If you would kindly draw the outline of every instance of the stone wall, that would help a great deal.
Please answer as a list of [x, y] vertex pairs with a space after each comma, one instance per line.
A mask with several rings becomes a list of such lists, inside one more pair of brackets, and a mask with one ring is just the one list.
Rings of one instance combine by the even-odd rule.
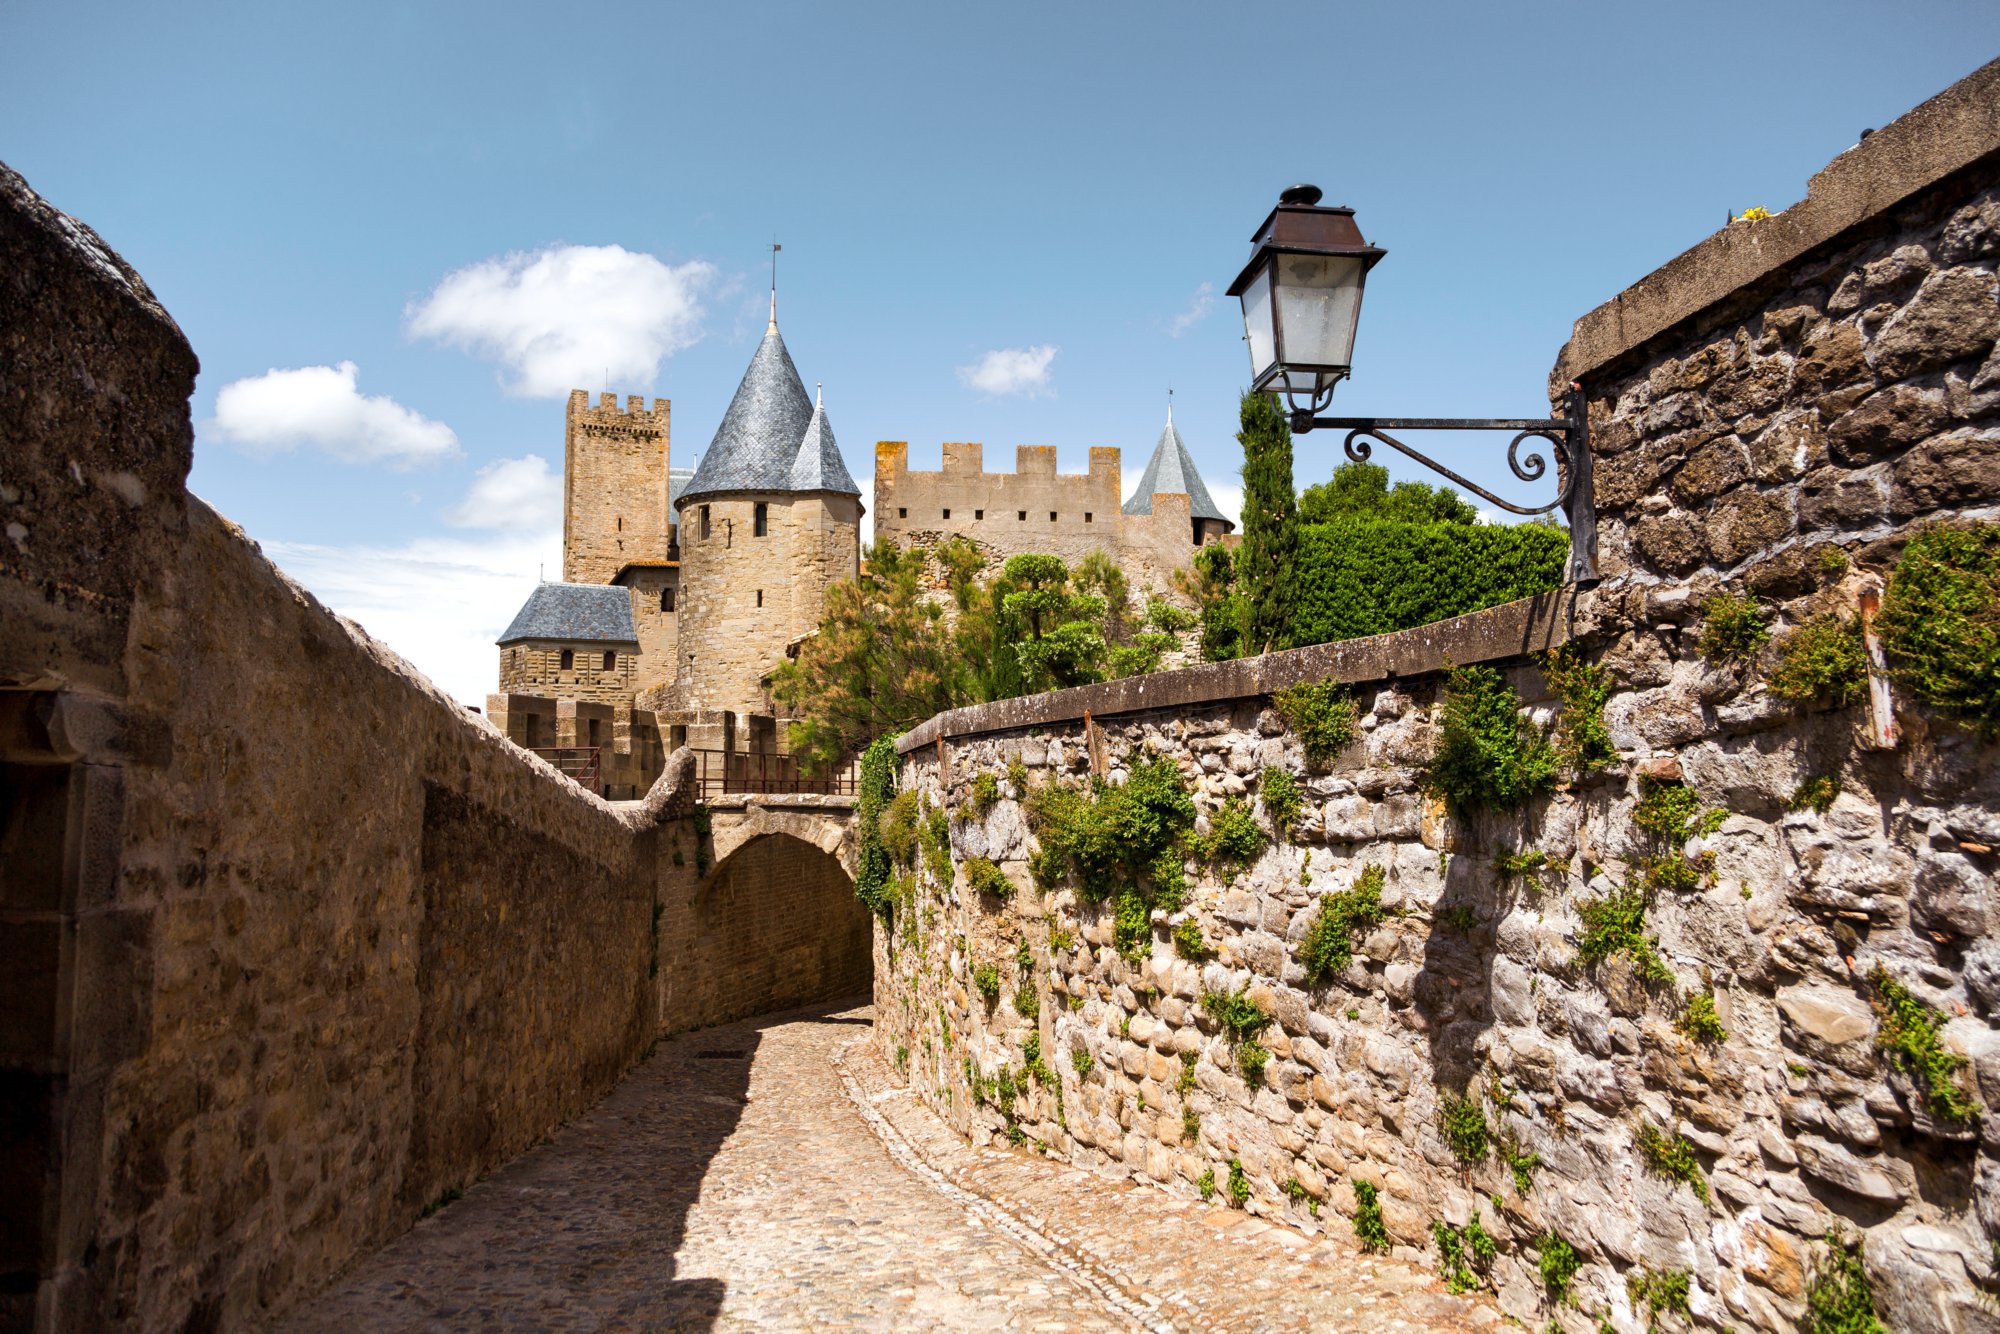
[[597, 407], [591, 407], [587, 391], [573, 390], [566, 405], [564, 468], [564, 581], [608, 584], [630, 562], [667, 560], [671, 538], [668, 499], [671, 406], [669, 400], [656, 398], [649, 410], [642, 395], [630, 395], [621, 409], [616, 394], [603, 393]]
[[[831, 859], [791, 867], [777, 930], [746, 942], [706, 914], [762, 908], [733, 870], [702, 889], [707, 852], [693, 810], [692, 755], [642, 802], [614, 807], [559, 776], [281, 575], [236, 528], [186, 493], [194, 355], [137, 276], [99, 240], [0, 166], [0, 395], [9, 437], [0, 462], [0, 1055], [0, 1327], [46, 1330], [239, 1328], [266, 1323], [456, 1190], [587, 1107], [664, 1031], [799, 1000], [856, 978], [844, 955], [802, 956], [789, 922], [830, 922], [854, 902]], [[719, 935], [737, 959], [692, 946]]]
[[[1686, 1275], [1691, 1319], [1703, 1328], [1794, 1328], [1827, 1232], [1860, 1238], [1877, 1308], [1892, 1329], [1992, 1330], [2000, 1219], [1999, 749], [1890, 691], [1846, 708], [1804, 707], [1767, 689], [1775, 647], [1746, 665], [1712, 665], [1696, 651], [1706, 597], [1721, 590], [1756, 594], [1778, 637], [1822, 612], [1851, 617], [1880, 586], [1915, 524], [1996, 516], [1995, 260], [2000, 251], [2000, 62], [1842, 155], [1794, 210], [1731, 228], [1581, 321], [1554, 378], [1582, 381], [1591, 405], [1604, 584], [1405, 633], [958, 711], [905, 737], [902, 782], [951, 814], [951, 884], [918, 867], [893, 930], [877, 930], [878, 1038], [924, 1098], [973, 1138], [1024, 1137], [1048, 1152], [1191, 1196], [1241, 1165], [1251, 1209], [1301, 1227], [1348, 1226], [1360, 1181], [1376, 1188], [1391, 1243], [1436, 1260], [1432, 1226], [1481, 1227], [1498, 1247], [1484, 1282], [1518, 1321], [1573, 1330], [1649, 1328], [1648, 1277]], [[1136, 761], [1171, 759], [1198, 801], [1203, 834], [1230, 798], [1255, 803], [1266, 843], [1241, 869], [1190, 859], [1187, 915], [1156, 913], [1149, 941], [1121, 956], [1112, 907], [1079, 902], [1073, 883], [1033, 884], [1027, 795], [1056, 783], [1121, 782]], [[1454, 816], [1425, 790], [1445, 663], [1498, 665], [1537, 724], [1559, 708], [1528, 649], [1567, 639], [1617, 683], [1602, 712], [1617, 758], [1511, 815]], [[1661, 848], [1634, 817], [1651, 784], [1680, 790], [1713, 819], [1681, 847], [1694, 881], [1651, 893], [1640, 924], [1667, 977], [1646, 978], [1630, 952], [1583, 964], [1584, 911], [1631, 885]], [[1965, 1065], [1953, 1078], [1977, 1108], [1967, 1121], [1941, 1120], [1888, 1051], [1878, 967]], [[1323, 770], [1309, 765], [1267, 692], [1309, 678], [1345, 683], [1359, 702], [1358, 740]], [[1298, 952], [1326, 893], [1348, 891], [1379, 866], [1385, 912], [1330, 984], [1309, 986]], [[1268, 1066], [1255, 1086], [1201, 997], [1238, 991], [1270, 1017]], [[1268, 768], [1292, 773], [1307, 797], [1297, 825], [1276, 830], [1252, 792]], [[1571, 1305], [1552, 1304], [1538, 1270], [1553, 1233], [1580, 1254]], [[1006, 900], [972, 892], [966, 866], [989, 857], [1015, 886]], [[1491, 1135], [1480, 1152], [1444, 1132], [1476, 1113]], [[1208, 952], [1185, 958], [1170, 933], [1194, 921]], [[980, 815], [972, 787], [981, 773], [997, 778], [999, 799]], [[1823, 811], [1800, 795], [1815, 778], [1838, 784]], [[1533, 875], [1503, 872], [1503, 856], [1543, 855]], [[993, 1006], [973, 986], [982, 965], [1001, 982]], [[1693, 1021], [1709, 998], [1721, 1037]]]
[[[527, 640], [500, 648], [499, 688], [502, 693], [535, 694], [553, 698], [586, 700], [609, 704], [630, 703], [640, 687], [638, 672], [640, 657], [629, 645], [609, 647], [598, 641]], [[563, 666], [563, 653], [570, 654], [570, 666]], [[607, 653], [611, 655], [609, 668], [605, 665]]]

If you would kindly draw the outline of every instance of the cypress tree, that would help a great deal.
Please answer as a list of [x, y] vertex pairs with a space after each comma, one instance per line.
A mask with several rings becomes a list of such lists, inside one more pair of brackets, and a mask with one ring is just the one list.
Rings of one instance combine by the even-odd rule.
[[1272, 396], [1248, 391], [1241, 397], [1239, 441], [1244, 451], [1243, 479], [1242, 542], [1236, 556], [1237, 588], [1247, 604], [1250, 643], [1244, 646], [1250, 655], [1290, 646], [1291, 614], [1290, 591], [1297, 534], [1297, 501], [1293, 483], [1292, 440], [1288, 420]]

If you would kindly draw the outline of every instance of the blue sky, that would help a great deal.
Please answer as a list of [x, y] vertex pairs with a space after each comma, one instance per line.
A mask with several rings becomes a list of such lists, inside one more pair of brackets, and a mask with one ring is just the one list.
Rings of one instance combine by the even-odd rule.
[[[842, 452], [866, 489], [876, 439], [908, 439], [916, 466], [934, 465], [942, 439], [979, 439], [1004, 467], [1016, 443], [1053, 443], [1075, 471], [1092, 445], [1120, 445], [1134, 474], [1157, 436], [1169, 385], [1183, 434], [1219, 495], [1236, 487], [1235, 396], [1248, 375], [1234, 303], [1221, 295], [1279, 187], [1316, 181], [1390, 254], [1372, 275], [1343, 413], [1537, 416], [1547, 372], [1574, 319], [1754, 204], [1778, 211], [1835, 153], [2000, 52], [2000, 7], [1990, 3], [1360, 4], [660, 5], [14, 4], [0, 12], [0, 154], [54, 203], [96, 226], [152, 283], [201, 355], [194, 487], [309, 586], [470, 701], [493, 687], [495, 634], [560, 550], [550, 533], [565, 387], [642, 392], [672, 397], [676, 462], [703, 450], [763, 327], [768, 242], [782, 241], [781, 325], [807, 383], [822, 381]], [[1498, 482], [1492, 450], [1461, 439], [1439, 445], [1475, 479]], [[1302, 439], [1300, 485], [1330, 472], [1337, 438]]]

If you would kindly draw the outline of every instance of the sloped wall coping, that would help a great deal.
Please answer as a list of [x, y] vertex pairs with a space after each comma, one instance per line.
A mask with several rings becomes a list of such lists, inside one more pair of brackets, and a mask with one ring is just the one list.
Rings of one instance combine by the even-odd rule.
[[905, 754], [937, 740], [1074, 721], [1088, 714], [1096, 718], [1258, 696], [1304, 682], [1356, 683], [1422, 675], [1453, 665], [1491, 661], [1555, 647], [1575, 637], [1583, 591], [1569, 587], [1408, 630], [1154, 673], [961, 708], [938, 714], [901, 736], [896, 750]]
[[1551, 375], [1552, 388], [1586, 377], [1684, 320], [1721, 301], [1831, 239], [2000, 149], [2000, 59], [1995, 59], [1845, 151], [1811, 178], [1805, 199], [1762, 221], [1727, 226], [1577, 320]]

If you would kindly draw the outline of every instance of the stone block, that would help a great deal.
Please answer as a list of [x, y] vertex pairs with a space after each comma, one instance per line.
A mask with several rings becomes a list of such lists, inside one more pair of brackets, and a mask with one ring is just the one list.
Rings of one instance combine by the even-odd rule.
[[1960, 266], [1932, 274], [1909, 301], [1879, 328], [1867, 353], [1878, 376], [1901, 380], [1960, 361], [1983, 358], [2000, 336], [2000, 281], [1991, 270]]

